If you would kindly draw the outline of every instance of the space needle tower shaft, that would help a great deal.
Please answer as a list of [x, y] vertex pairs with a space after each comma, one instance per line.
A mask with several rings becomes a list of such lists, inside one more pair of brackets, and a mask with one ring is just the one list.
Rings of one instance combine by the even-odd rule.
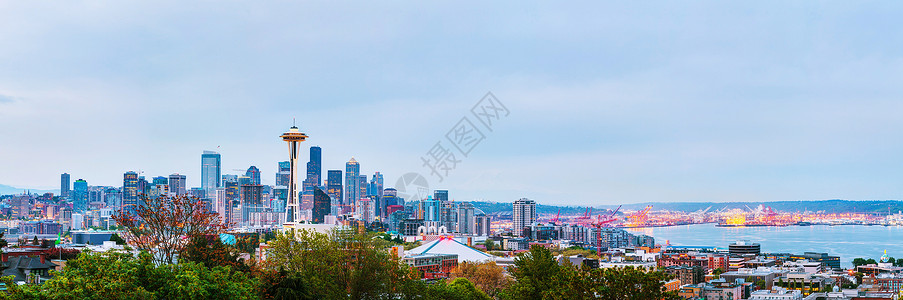
[[285, 223], [297, 222], [300, 218], [299, 217], [300, 209], [297, 197], [296, 179], [295, 178], [298, 155], [298, 149], [299, 143], [305, 141], [308, 136], [305, 134], [299, 131], [298, 127], [293, 125], [288, 132], [283, 133], [280, 137], [288, 143], [290, 158], [290, 170], [288, 188], [288, 194], [285, 215]]

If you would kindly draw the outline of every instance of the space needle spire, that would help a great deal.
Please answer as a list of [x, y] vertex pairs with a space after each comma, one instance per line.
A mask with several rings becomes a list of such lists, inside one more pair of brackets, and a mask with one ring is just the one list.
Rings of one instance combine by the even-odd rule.
[[308, 136], [300, 131], [294, 124], [294, 118], [293, 120], [293, 126], [286, 132], [281, 135], [282, 140], [287, 142], [289, 147], [290, 161], [290, 171], [288, 189], [288, 193], [285, 216], [285, 223], [297, 222], [299, 218], [300, 209], [297, 197], [296, 181], [295, 177], [298, 155], [298, 149], [299, 143], [305, 141]]

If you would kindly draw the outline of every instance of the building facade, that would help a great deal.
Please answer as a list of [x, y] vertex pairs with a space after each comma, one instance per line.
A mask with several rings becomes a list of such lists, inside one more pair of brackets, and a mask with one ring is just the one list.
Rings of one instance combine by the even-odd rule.
[[526, 198], [522, 198], [514, 202], [513, 207], [513, 231], [515, 236], [521, 236], [523, 232], [523, 228], [535, 222], [536, 220], [536, 202]]
[[201, 158], [201, 188], [204, 189], [207, 198], [214, 198], [216, 190], [221, 187], [221, 156], [219, 153], [212, 151], [203, 151]]

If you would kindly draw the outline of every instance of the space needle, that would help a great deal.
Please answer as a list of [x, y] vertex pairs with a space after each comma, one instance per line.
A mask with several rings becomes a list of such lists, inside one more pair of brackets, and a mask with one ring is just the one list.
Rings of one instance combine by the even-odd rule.
[[290, 170], [287, 202], [285, 216], [285, 223], [291, 223], [296, 222], [299, 218], [300, 208], [297, 199], [296, 182], [295, 178], [298, 155], [298, 149], [299, 143], [305, 141], [308, 136], [302, 132], [293, 124], [289, 131], [284, 133], [280, 136], [283, 140], [287, 142], [289, 147], [290, 161]]

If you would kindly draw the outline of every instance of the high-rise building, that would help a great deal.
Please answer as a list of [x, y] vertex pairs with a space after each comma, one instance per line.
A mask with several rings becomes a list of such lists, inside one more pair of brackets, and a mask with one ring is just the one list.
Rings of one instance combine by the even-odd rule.
[[312, 185], [317, 187], [321, 185], [321, 181], [322, 151], [321, 147], [317, 146], [310, 147], [310, 160], [307, 165], [307, 180], [311, 182]]
[[240, 185], [252, 185], [253, 183], [252, 178], [246, 175], [241, 175], [237, 177], [237, 181], [239, 184]]
[[513, 203], [513, 231], [515, 236], [519, 237], [522, 235], [524, 227], [528, 226], [536, 221], [536, 205], [535, 201], [525, 198], [521, 198]]
[[375, 172], [370, 181], [368, 187], [368, 195], [374, 196], [375, 202], [375, 215], [381, 218], [387, 217], [386, 212], [385, 214], [386, 208], [385, 202], [382, 200], [383, 192], [383, 175], [379, 172]]
[[342, 170], [328, 170], [327, 175], [327, 179], [326, 183], [327, 189], [327, 195], [338, 201], [338, 203], [343, 203], [343, 201]]
[[346, 163], [345, 180], [344, 191], [345, 189], [345, 197], [343, 205], [349, 205], [353, 207], [355, 205], [356, 201], [360, 199], [360, 166], [358, 162], [352, 157], [350, 161]]
[[448, 190], [435, 190], [434, 193], [434, 200], [441, 201], [441, 202], [448, 201], [449, 199], [448, 194]]
[[148, 182], [145, 178], [144, 176], [139, 176], [138, 179], [138, 185], [137, 192], [140, 198], [141, 195], [147, 194], [148, 190], [149, 183]]
[[168, 185], [168, 178], [163, 176], [156, 176], [158, 177], [154, 177], [152, 181], [153, 185]]
[[314, 223], [324, 223], [325, 215], [331, 214], [331, 200], [329, 195], [328, 195], [319, 188], [315, 188], [314, 193], [314, 198], [312, 212], [312, 219]]
[[255, 166], [250, 166], [246, 172], [245, 176], [249, 177], [250, 178], [250, 182], [249, 184], [255, 185], [259, 185], [261, 184], [260, 173], [259, 169]]
[[241, 185], [240, 190], [240, 197], [243, 214], [242, 213], [243, 218], [242, 221], [248, 221], [250, 214], [264, 211], [265, 207], [266, 207], [262, 200], [263, 186], [258, 184], [253, 184], [249, 185]]
[[86, 181], [82, 179], [77, 179], [73, 185], [72, 198], [73, 206], [73, 210], [77, 212], [82, 212], [87, 210], [88, 202], [88, 185]]
[[[363, 198], [369, 199], [369, 195], [367, 193], [367, 176], [365, 175], [359, 175], [358, 179], [358, 197], [361, 199], [365, 199]], [[371, 210], [372, 208], [372, 202], [371, 204]]]
[[238, 206], [240, 202], [240, 187], [237, 180], [226, 180], [223, 182], [224, 188], [224, 219], [231, 223], [238, 223], [240, 218], [233, 214], [234, 208]]
[[122, 198], [122, 206], [120, 209], [124, 211], [128, 211], [133, 214], [138, 203], [139, 187], [139, 182], [138, 173], [131, 171], [124, 173], [123, 177]]
[[472, 203], [468, 202], [462, 202], [458, 204], [457, 228], [457, 232], [461, 234], [470, 235], [474, 234], [475, 231], [474, 220], [475, 209]]
[[278, 171], [276, 177], [275, 186], [284, 186], [287, 188], [289, 180], [290, 165], [289, 161], [278, 162]]
[[70, 189], [71, 179], [70, 174], [66, 173], [62, 173], [64, 174], [61, 174], [61, 189], [60, 196], [64, 198], [68, 198], [70, 195]]
[[221, 156], [219, 153], [212, 151], [203, 151], [201, 158], [201, 187], [205, 192], [206, 198], [214, 198], [215, 192], [217, 188], [221, 187], [220, 177], [221, 179]]
[[[491, 236], [491, 218], [485, 214], [482, 210], [475, 209], [474, 216], [474, 235], [479, 236]], [[582, 228], [586, 228], [581, 226], [580, 226]]]
[[169, 175], [169, 191], [172, 196], [183, 196], [187, 194], [186, 181], [186, 176], [176, 173]]
[[382, 198], [384, 203], [386, 207], [394, 205], [404, 205], [398, 203], [397, 194], [397, 190], [393, 188], [387, 188], [383, 190]]
[[155, 197], [162, 196], [169, 193], [169, 189], [168, 178], [163, 176], [158, 176], [153, 178], [151, 191], [148, 193], [151, 197]]
[[238, 175], [237, 175], [226, 174], [222, 175], [222, 181], [224, 187], [226, 185], [223, 183], [230, 181], [238, 183]]

